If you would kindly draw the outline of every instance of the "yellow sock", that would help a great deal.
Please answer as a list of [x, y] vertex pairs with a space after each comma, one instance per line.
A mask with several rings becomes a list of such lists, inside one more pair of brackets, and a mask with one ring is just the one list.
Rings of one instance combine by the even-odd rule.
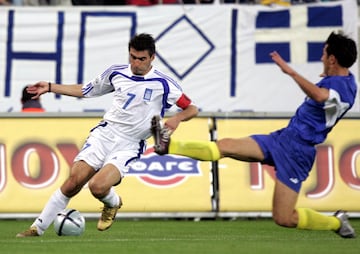
[[339, 229], [341, 225], [340, 221], [334, 216], [327, 216], [308, 208], [297, 208], [298, 216], [298, 223], [297, 227], [298, 229], [319, 230], [333, 230], [335, 231]]
[[215, 161], [220, 159], [221, 157], [220, 152], [215, 142], [207, 141], [180, 141], [174, 140], [172, 137], [169, 147], [169, 154], [174, 154], [186, 156], [195, 159], [205, 161]]

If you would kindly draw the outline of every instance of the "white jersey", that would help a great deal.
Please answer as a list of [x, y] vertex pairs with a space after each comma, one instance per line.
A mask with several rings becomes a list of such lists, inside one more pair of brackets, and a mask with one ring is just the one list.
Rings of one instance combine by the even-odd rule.
[[183, 94], [182, 90], [178, 83], [153, 67], [145, 76], [136, 76], [132, 74], [130, 65], [113, 65], [106, 70], [100, 75], [87, 84], [83, 86], [82, 90], [84, 97], [95, 97], [109, 93], [114, 92], [114, 96], [112, 104], [109, 110], [104, 114], [104, 120], [111, 122], [117, 125], [118, 134], [134, 139], [144, 140], [151, 136], [150, 128], [151, 118], [155, 115], [160, 115], [164, 117], [165, 109], [169, 108], [174, 105]]

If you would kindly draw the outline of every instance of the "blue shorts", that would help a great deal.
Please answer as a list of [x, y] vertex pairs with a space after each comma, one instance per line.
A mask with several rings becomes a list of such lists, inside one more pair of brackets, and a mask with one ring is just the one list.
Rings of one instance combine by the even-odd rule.
[[305, 141], [299, 138], [296, 133], [288, 129], [286, 128], [273, 132], [268, 135], [255, 135], [251, 136], [258, 144], [263, 152], [265, 158], [261, 163], [275, 167], [277, 179], [298, 193], [300, 190], [302, 182], [308, 177], [308, 175], [312, 168], [315, 159], [316, 153], [315, 145]]

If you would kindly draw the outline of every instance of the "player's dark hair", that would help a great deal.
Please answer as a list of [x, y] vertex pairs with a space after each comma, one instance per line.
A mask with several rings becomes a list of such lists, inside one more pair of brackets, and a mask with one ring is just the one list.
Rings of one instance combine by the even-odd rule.
[[357, 50], [355, 41], [341, 34], [336, 34], [332, 32], [327, 39], [325, 43], [328, 45], [326, 49], [328, 56], [333, 55], [334, 55], [340, 65], [347, 68], [351, 67], [355, 62], [357, 58]]
[[142, 51], [146, 50], [148, 51], [150, 56], [153, 56], [151, 55], [155, 54], [155, 41], [153, 37], [149, 34], [143, 33], [141, 34], [136, 35], [130, 40], [129, 44], [128, 49], [133, 48], [138, 51]]

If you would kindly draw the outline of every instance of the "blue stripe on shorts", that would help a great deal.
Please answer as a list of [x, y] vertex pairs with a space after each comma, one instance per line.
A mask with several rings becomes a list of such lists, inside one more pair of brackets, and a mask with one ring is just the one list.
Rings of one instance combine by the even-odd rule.
[[261, 163], [275, 167], [277, 179], [298, 193], [300, 190], [302, 182], [308, 177], [308, 175], [312, 168], [315, 159], [316, 151], [314, 145], [298, 138], [295, 132], [285, 128], [280, 130], [273, 132], [268, 135], [252, 135], [251, 137], [258, 143], [264, 154], [265, 158]]

